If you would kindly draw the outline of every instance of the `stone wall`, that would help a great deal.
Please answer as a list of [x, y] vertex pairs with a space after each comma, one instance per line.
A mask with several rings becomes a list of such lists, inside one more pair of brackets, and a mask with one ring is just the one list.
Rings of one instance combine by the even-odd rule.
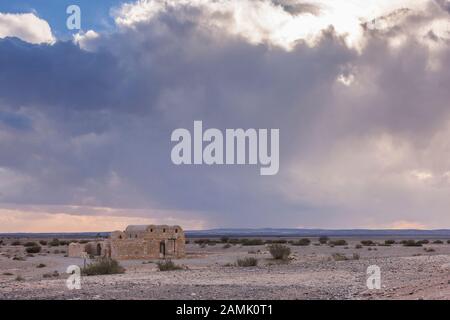
[[69, 249], [68, 253], [70, 257], [81, 257], [82, 252], [87, 252], [89, 255], [110, 257], [118, 260], [133, 259], [151, 259], [174, 258], [181, 258], [185, 256], [185, 238], [183, 230], [178, 226], [156, 225], [149, 225], [147, 226], [129, 226], [125, 232], [119, 231], [112, 232], [109, 239], [105, 241], [93, 241], [85, 244], [75, 243], [69, 244]]

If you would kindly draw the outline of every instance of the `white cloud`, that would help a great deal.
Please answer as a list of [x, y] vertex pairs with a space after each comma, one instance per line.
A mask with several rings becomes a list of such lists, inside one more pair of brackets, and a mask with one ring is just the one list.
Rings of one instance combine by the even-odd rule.
[[[265, 43], [291, 50], [298, 41], [305, 41], [308, 45], [313, 46], [319, 41], [325, 31], [332, 27], [336, 34], [344, 38], [348, 46], [360, 50], [365, 45], [366, 41], [364, 34], [367, 27], [381, 31], [387, 31], [398, 25], [399, 18], [404, 19], [409, 16], [428, 11], [432, 8], [438, 11], [438, 5], [429, 0], [418, 0], [414, 1], [406, 0], [339, 0], [329, 1], [321, 0], [299, 1], [243, 0], [239, 1], [219, 0], [215, 1], [205, 0], [166, 0], [162, 1], [148, 0], [140, 0], [133, 3], [127, 3], [115, 12], [115, 21], [118, 26], [124, 28], [132, 28], [140, 23], [156, 20], [166, 13], [175, 16], [181, 21], [188, 22], [194, 22], [202, 29], [212, 32], [217, 32], [243, 37], [253, 44]], [[423, 27], [428, 32], [433, 26], [440, 35], [448, 29], [448, 20], [443, 16], [443, 22], [436, 27], [437, 22], [432, 21], [413, 30], [419, 39], [423, 36]], [[296, 5], [318, 8], [315, 10], [300, 10], [292, 14], [290, 8]]]
[[50, 27], [46, 20], [41, 19], [32, 13], [18, 14], [0, 13], [0, 38], [11, 37], [17, 37], [30, 43], [40, 44], [41, 43], [53, 43], [55, 40]]

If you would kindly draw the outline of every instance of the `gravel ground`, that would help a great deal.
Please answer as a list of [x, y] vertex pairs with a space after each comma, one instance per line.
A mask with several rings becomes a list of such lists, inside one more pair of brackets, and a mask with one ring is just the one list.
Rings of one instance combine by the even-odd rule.
[[[68, 276], [65, 272], [69, 265], [83, 265], [83, 260], [65, 257], [66, 246], [57, 248], [61, 253], [54, 253], [55, 248], [44, 248], [43, 253], [28, 258], [24, 253], [24, 247], [4, 245], [0, 249], [0, 299], [445, 299], [450, 300], [450, 244], [435, 244], [425, 245], [426, 248], [433, 248], [435, 252], [426, 252], [423, 247], [404, 247], [400, 245], [355, 248], [359, 240], [351, 239], [347, 247], [331, 247], [327, 245], [291, 246], [292, 252], [290, 261], [286, 263], [279, 263], [272, 259], [265, 246], [243, 246], [237, 245], [225, 249], [222, 244], [202, 248], [195, 244], [187, 245], [187, 258], [174, 261], [178, 264], [184, 266], [183, 270], [160, 272], [153, 261], [132, 260], [120, 262], [126, 269], [125, 274], [83, 277], [81, 290], [68, 290], [65, 283]], [[378, 265], [381, 271], [381, 290], [369, 290], [366, 285], [367, 276], [366, 271], [369, 265]], [[258, 258], [258, 267], [245, 267], [227, 266], [235, 263], [236, 259], [250, 256]], [[331, 256], [336, 253], [347, 256], [348, 260], [337, 261]], [[13, 256], [24, 257], [24, 261], [13, 260]], [[359, 259], [353, 259], [353, 253], [359, 254]], [[45, 267], [37, 268], [42, 263]]]

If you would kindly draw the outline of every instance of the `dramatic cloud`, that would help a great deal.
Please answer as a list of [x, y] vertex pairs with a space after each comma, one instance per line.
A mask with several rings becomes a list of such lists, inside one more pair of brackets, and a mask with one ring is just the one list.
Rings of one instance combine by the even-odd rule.
[[[443, 1], [225, 1], [188, 0], [182, 1], [139, 1], [114, 9], [117, 31], [107, 34], [90, 31], [76, 35], [73, 42], [57, 42], [52, 45], [34, 45], [14, 39], [0, 40], [0, 191], [0, 202], [6, 216], [14, 217], [14, 227], [34, 213], [56, 228], [58, 220], [81, 215], [94, 219], [101, 207], [111, 226], [137, 219], [164, 222], [164, 218], [194, 228], [226, 226], [243, 227], [327, 227], [331, 228], [420, 226], [438, 228], [449, 227], [450, 161], [448, 137], [450, 133], [449, 86], [450, 40], [448, 14]], [[191, 130], [194, 120], [202, 120], [205, 127], [226, 128], [280, 128], [280, 172], [276, 176], [262, 177], [255, 166], [175, 166], [170, 162], [171, 131], [182, 126]]]
[[17, 37], [25, 41], [38, 44], [41, 43], [53, 43], [55, 39], [52, 34], [49, 24], [44, 20], [39, 18], [35, 15], [33, 13], [19, 14], [0, 13], [0, 38], [11, 37]]

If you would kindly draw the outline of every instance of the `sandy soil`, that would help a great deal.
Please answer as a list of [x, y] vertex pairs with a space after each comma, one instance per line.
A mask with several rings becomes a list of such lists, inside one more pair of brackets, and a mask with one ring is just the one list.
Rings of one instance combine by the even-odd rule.
[[[69, 290], [66, 286], [66, 270], [69, 265], [83, 265], [83, 260], [65, 257], [66, 246], [43, 248], [42, 252], [31, 257], [27, 256], [23, 246], [12, 246], [7, 243], [0, 246], [0, 299], [445, 299], [450, 300], [450, 244], [430, 244], [423, 247], [405, 247], [398, 244], [388, 247], [383, 246], [355, 248], [360, 239], [351, 239], [346, 247], [331, 247], [327, 245], [291, 246], [292, 251], [290, 263], [279, 263], [272, 259], [266, 246], [247, 246], [235, 245], [229, 248], [223, 248], [223, 244], [202, 247], [192, 243], [187, 245], [187, 258], [174, 261], [186, 268], [182, 270], [160, 272], [153, 261], [134, 260], [120, 262], [126, 269], [125, 274], [83, 277], [81, 290]], [[380, 267], [382, 288], [378, 290], [369, 290], [366, 285], [367, 276], [366, 271], [369, 265], [376, 265]], [[250, 256], [258, 258], [258, 267], [244, 267], [228, 266], [235, 263], [237, 259]], [[331, 256], [336, 253], [344, 254], [350, 260], [336, 261]], [[360, 254], [358, 260], [352, 259], [354, 253]], [[433, 248], [435, 252], [426, 252], [424, 248]], [[26, 260], [13, 260], [14, 256], [23, 258]], [[46, 266], [38, 268], [39, 263]]]

